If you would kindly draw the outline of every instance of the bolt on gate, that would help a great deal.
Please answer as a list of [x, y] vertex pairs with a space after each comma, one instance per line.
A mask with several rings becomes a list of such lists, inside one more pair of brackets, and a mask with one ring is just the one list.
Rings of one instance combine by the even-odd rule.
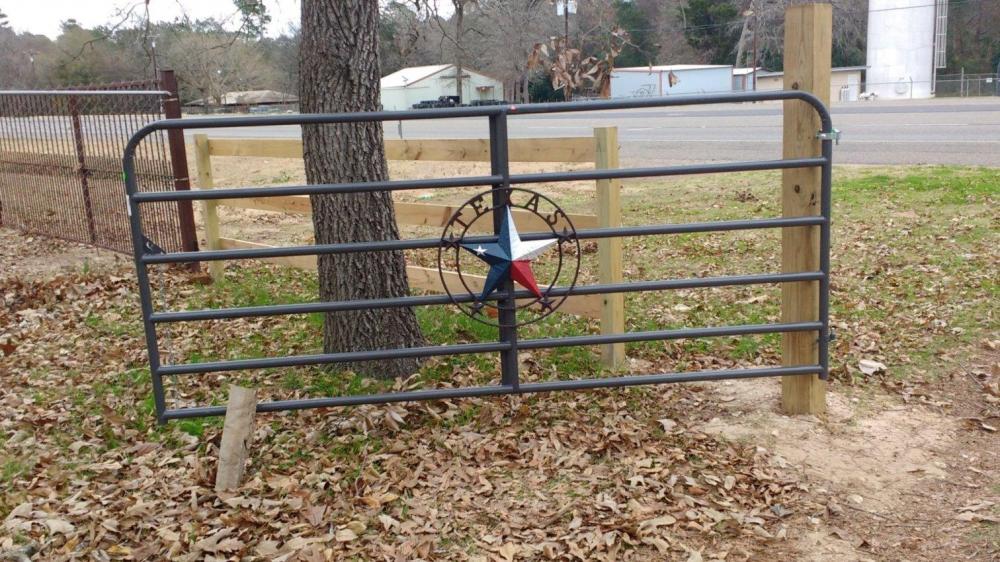
[[[365, 395], [269, 401], [257, 404], [258, 412], [438, 399], [760, 377], [828, 376], [831, 189], [831, 162], [835, 130], [828, 110], [816, 96], [800, 90], [621, 100], [356, 113], [156, 121], [134, 134], [123, 154], [134, 255], [158, 421], [225, 414], [225, 406], [166, 407], [163, 377], [336, 363], [498, 352], [502, 364], [499, 385], [419, 390]], [[490, 294], [431, 295], [184, 311], [154, 311], [147, 268], [158, 264], [403, 250], [451, 248], [462, 242], [477, 252], [501, 245], [509, 235], [502, 221], [494, 214], [494, 234], [450, 240], [446, 237], [193, 252], [165, 252], [147, 242], [140, 212], [141, 206], [162, 202], [487, 186], [495, 209], [510, 203], [509, 196], [522, 184], [804, 168], [821, 168], [819, 214], [776, 218], [582, 229], [571, 232], [512, 234], [508, 243], [529, 245], [553, 238], [579, 240], [804, 227], [819, 228], [819, 270], [612, 283], [545, 287], [544, 298], [731, 286], [816, 282], [819, 306], [817, 320], [713, 327], [703, 327], [519, 340], [516, 313], [518, 299], [532, 298], [532, 291], [515, 289], [510, 275]], [[201, 191], [139, 192], [134, 155], [141, 140], [154, 132], [164, 130], [319, 124], [449, 118], [485, 117], [489, 122], [491, 174], [476, 176], [258, 188], [218, 188]], [[745, 162], [515, 174], [509, 172], [507, 123], [509, 116], [758, 101], [796, 99], [812, 107], [823, 127], [815, 133], [821, 144], [821, 156]], [[156, 330], [161, 324], [365, 309], [468, 304], [480, 307], [487, 302], [498, 308], [498, 340], [491, 342], [163, 365]], [[812, 333], [816, 336], [818, 360], [811, 364], [521, 383], [518, 370], [518, 351], [563, 347], [680, 339], [769, 334]]]

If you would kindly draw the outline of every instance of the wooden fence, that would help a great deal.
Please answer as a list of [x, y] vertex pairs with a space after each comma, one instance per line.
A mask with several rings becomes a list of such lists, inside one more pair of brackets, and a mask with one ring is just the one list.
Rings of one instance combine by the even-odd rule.
[[[593, 163], [598, 170], [619, 167], [617, 128], [596, 128], [593, 137], [509, 139], [509, 162], [526, 162]], [[240, 157], [303, 158], [302, 140], [296, 139], [218, 139], [199, 134], [194, 136], [199, 189], [214, 188], [211, 156]], [[310, 199], [306, 196], [227, 199], [203, 202], [203, 215], [207, 249], [262, 248], [266, 244], [223, 237], [220, 232], [219, 207], [230, 207], [302, 215], [311, 215]], [[446, 139], [442, 140], [385, 140], [386, 156], [388, 160], [490, 162], [490, 148], [488, 139]], [[605, 334], [624, 333], [624, 294], [569, 297], [559, 310], [565, 312], [601, 320], [601, 332]], [[597, 180], [596, 215], [570, 214], [570, 219], [577, 228], [621, 226], [620, 180]], [[444, 227], [458, 206], [419, 203], [395, 202], [396, 220], [401, 225]], [[622, 281], [622, 245], [620, 237], [598, 240], [599, 279], [601, 283], [618, 283]], [[443, 292], [444, 288], [437, 269], [407, 266], [410, 287], [424, 291]], [[602, 346], [602, 364], [612, 368], [619, 367], [624, 360], [624, 343]], [[316, 256], [269, 258], [263, 261], [307, 269], [316, 269]], [[536, 216], [519, 209], [513, 212], [521, 227], [529, 230], [547, 228]], [[450, 290], [465, 292], [457, 273], [444, 271], [444, 280]], [[481, 290], [485, 277], [463, 275], [472, 290]], [[209, 265], [212, 278], [221, 279], [224, 262], [214, 261]]]

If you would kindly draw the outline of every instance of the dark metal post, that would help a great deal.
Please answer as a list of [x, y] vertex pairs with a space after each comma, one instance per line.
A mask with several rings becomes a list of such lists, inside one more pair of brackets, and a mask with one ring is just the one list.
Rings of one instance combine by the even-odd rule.
[[153, 309], [151, 287], [147, 267], [141, 260], [144, 253], [143, 241], [144, 237], [139, 206], [133, 197], [138, 192], [135, 165], [135, 150], [142, 138], [137, 134], [131, 138], [125, 149], [123, 159], [123, 169], [127, 198], [127, 208], [135, 262], [143, 324], [149, 359], [157, 421], [162, 425], [166, 420], [164, 416], [166, 411], [164, 388], [162, 379], [159, 348], [155, 325], [151, 320]]
[[[500, 234], [502, 224], [506, 217], [499, 210], [508, 203], [510, 183], [510, 178], [507, 131], [507, 118], [505, 112], [489, 116], [489, 125], [491, 160], [491, 175], [499, 175], [503, 178], [499, 184], [493, 184], [492, 204], [495, 210], [493, 215], [494, 231], [496, 235]], [[501, 342], [510, 344], [510, 349], [500, 352], [501, 364], [501, 383], [518, 389], [519, 384], [517, 338], [517, 320], [515, 290], [512, 278], [508, 275], [503, 284], [502, 292], [505, 296], [498, 301], [498, 317]]]
[[824, 221], [820, 226], [820, 270], [823, 275], [820, 280], [819, 311], [819, 320], [822, 325], [819, 335], [818, 349], [819, 355], [819, 360], [822, 370], [819, 375], [821, 379], [827, 379], [829, 372], [829, 343], [831, 338], [829, 312], [831, 231], [832, 201], [832, 169], [833, 139], [826, 139], [821, 141], [822, 156], [826, 160], [821, 169], [821, 193], [820, 208]]
[[91, 243], [96, 243], [97, 239], [96, 229], [91, 198], [88, 181], [89, 172], [86, 167], [83, 137], [79, 111], [79, 101], [77, 96], [70, 96], [68, 102], [71, 119], [75, 151], [77, 158], [78, 166], [77, 170], [80, 180], [89, 236]]
[[[183, 130], [173, 129], [167, 132], [175, 191], [190, 191], [190, 182], [185, 143]], [[177, 80], [173, 70], [163, 70], [159, 72], [160, 87], [170, 94], [163, 99], [163, 111], [166, 119], [180, 119], [181, 115]], [[198, 251], [198, 244], [194, 221], [192, 205], [190, 201], [178, 201], [178, 208], [182, 245], [185, 251]], [[200, 267], [196, 261], [190, 264], [191, 270], [196, 270]]]

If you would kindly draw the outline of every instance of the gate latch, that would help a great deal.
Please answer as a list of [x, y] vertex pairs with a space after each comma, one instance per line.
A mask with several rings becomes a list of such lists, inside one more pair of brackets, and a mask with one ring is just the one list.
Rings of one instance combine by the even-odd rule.
[[166, 253], [163, 249], [150, 239], [143, 235], [142, 240], [143, 248], [147, 254], [151, 254], [153, 255]]
[[816, 133], [816, 138], [820, 140], [833, 140], [835, 144], [839, 145], [839, 141], [841, 137], [841, 130], [834, 128], [829, 132], [820, 131]]

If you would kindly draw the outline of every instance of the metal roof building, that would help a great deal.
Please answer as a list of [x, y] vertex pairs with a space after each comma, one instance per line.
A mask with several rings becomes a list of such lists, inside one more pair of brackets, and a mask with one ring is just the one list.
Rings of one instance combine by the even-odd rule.
[[[237, 91], [227, 92], [222, 95], [221, 106], [248, 106], [282, 104], [293, 104], [298, 102], [297, 96], [283, 92], [272, 90], [251, 90], [247, 91]], [[206, 105], [205, 99], [197, 99], [183, 105], [187, 106], [202, 106]], [[214, 100], [209, 100], [208, 105], [215, 105]]]
[[[424, 100], [435, 100], [442, 96], [456, 96], [456, 85], [455, 64], [440, 64], [405, 68], [383, 77], [380, 82], [381, 90], [381, 99], [384, 110], [396, 110], [407, 109]], [[467, 104], [475, 100], [504, 100], [503, 82], [468, 68], [462, 68], [462, 90], [461, 102]]]
[[611, 98], [661, 96], [683, 94], [732, 92], [732, 65], [707, 65], [677, 64], [636, 67], [614, 68], [611, 80]]

